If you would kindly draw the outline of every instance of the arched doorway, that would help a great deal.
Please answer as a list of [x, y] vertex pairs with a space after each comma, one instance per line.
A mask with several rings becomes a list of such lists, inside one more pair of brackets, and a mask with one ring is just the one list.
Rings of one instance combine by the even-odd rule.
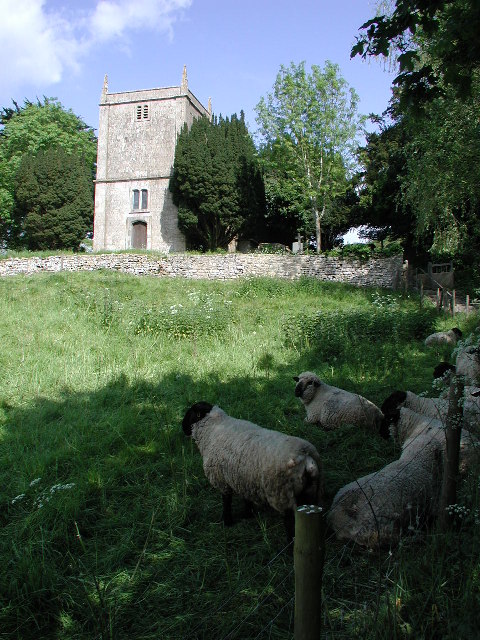
[[137, 221], [132, 224], [132, 248], [141, 249], [147, 249], [147, 223], [141, 221]]

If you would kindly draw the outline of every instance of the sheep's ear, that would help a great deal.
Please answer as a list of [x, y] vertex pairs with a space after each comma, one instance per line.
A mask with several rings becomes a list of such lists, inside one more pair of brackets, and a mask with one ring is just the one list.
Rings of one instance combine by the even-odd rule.
[[297, 376], [293, 376], [293, 380], [296, 382], [299, 382], [299, 377]]

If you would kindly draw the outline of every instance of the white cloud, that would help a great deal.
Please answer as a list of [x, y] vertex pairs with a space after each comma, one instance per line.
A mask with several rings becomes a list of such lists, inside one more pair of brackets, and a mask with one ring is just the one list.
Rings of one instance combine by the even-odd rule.
[[171, 38], [174, 23], [185, 9], [191, 5], [192, 0], [99, 0], [92, 11], [85, 10], [81, 4], [74, 9], [67, 0], [55, 3], [44, 0], [0, 0], [0, 49], [2, 53], [2, 65], [0, 71], [0, 92], [4, 93], [22, 86], [44, 87], [61, 81], [66, 70], [77, 72], [85, 55], [97, 45], [113, 40], [119, 46], [132, 35], [142, 30], [165, 33]]
[[91, 36], [93, 40], [108, 40], [115, 37], [125, 37], [134, 30], [149, 29], [168, 33], [171, 37], [173, 24], [181, 11], [188, 8], [193, 0], [100, 0], [97, 5], [91, 21]]
[[27, 82], [38, 85], [59, 82], [65, 67], [76, 68], [80, 45], [71, 37], [71, 26], [60, 15], [46, 12], [44, 0], [0, 0], [0, 13], [2, 17], [0, 25], [0, 48], [3, 60], [0, 75], [0, 87], [20, 85]]

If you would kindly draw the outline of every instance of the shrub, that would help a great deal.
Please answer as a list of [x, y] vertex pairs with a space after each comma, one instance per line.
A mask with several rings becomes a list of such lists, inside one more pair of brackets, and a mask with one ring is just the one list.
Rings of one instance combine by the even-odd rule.
[[421, 339], [433, 331], [435, 324], [435, 311], [430, 309], [406, 310], [394, 308], [377, 307], [374, 311], [357, 308], [329, 311], [320, 311], [307, 315], [303, 314], [284, 319], [286, 343], [291, 345], [314, 348], [325, 357], [341, 356], [347, 353], [350, 348], [364, 344], [366, 342]]

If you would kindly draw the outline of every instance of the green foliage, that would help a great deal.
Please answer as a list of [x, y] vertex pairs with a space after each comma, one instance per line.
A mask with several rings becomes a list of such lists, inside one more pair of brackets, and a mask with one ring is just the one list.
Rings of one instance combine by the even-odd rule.
[[203, 295], [197, 291], [193, 291], [188, 296], [185, 306], [180, 303], [172, 305], [167, 309], [159, 306], [147, 309], [135, 323], [134, 330], [135, 334], [151, 334], [156, 335], [161, 333], [165, 335], [176, 339], [189, 338], [196, 338], [217, 335], [224, 331], [232, 320], [230, 308], [231, 301], [222, 301], [211, 295]]
[[287, 345], [315, 350], [322, 358], [344, 358], [363, 347], [367, 343], [403, 342], [416, 339], [420, 340], [433, 331], [436, 315], [434, 309], [402, 309], [398, 300], [392, 296], [377, 296], [372, 301], [373, 309], [358, 309], [317, 311], [313, 313], [295, 315], [285, 319], [285, 340]]
[[93, 188], [89, 169], [79, 157], [68, 153], [60, 147], [39, 151], [36, 155], [24, 154], [15, 178], [15, 195], [14, 228], [17, 241], [31, 249], [59, 249], [64, 248], [77, 249], [93, 221]]
[[478, 252], [480, 240], [480, 226], [478, 214], [480, 210], [480, 164], [478, 153], [480, 142], [480, 129], [478, 125], [478, 102], [480, 95], [480, 79], [477, 72], [472, 88], [474, 96], [460, 100], [450, 91], [428, 104], [421, 115], [407, 120], [409, 140], [405, 147], [406, 159], [406, 172], [402, 181], [404, 200], [415, 213], [417, 224], [417, 235], [431, 238], [430, 253], [436, 257], [452, 257], [459, 253]]
[[346, 231], [350, 226], [334, 206], [335, 200], [346, 193], [348, 186], [347, 179], [354, 165], [354, 151], [357, 136], [361, 130], [363, 120], [357, 114], [358, 96], [340, 75], [339, 66], [327, 61], [323, 69], [313, 64], [310, 73], [306, 73], [304, 61], [297, 65], [292, 62], [288, 68], [282, 65], [275, 81], [272, 93], [261, 99], [256, 108], [262, 151], [262, 158], [266, 174], [267, 201], [274, 210], [269, 214], [272, 219], [278, 210], [291, 226], [297, 222], [297, 229], [314, 233], [318, 252], [322, 249], [322, 229], [335, 228], [338, 232], [343, 226]]
[[401, 71], [394, 81], [396, 88], [388, 114], [394, 121], [379, 133], [371, 135], [363, 157], [367, 166], [365, 187], [361, 199], [360, 215], [370, 224], [394, 239], [404, 235], [407, 253], [414, 244], [418, 250], [426, 249], [433, 258], [452, 258], [473, 266], [479, 245], [480, 231], [478, 223], [479, 199], [478, 120], [479, 74], [480, 50], [477, 37], [480, 26], [480, 6], [473, 0], [416, 0], [412, 2], [397, 0], [388, 15], [378, 15], [361, 27], [363, 33], [352, 50], [352, 55], [373, 56], [386, 56], [394, 52]]
[[247, 130], [242, 113], [239, 119], [235, 114], [229, 119], [218, 118], [211, 122], [205, 117], [194, 121], [190, 129], [185, 125], [177, 141], [174, 165], [170, 186], [174, 202], [179, 208], [178, 219], [180, 228], [186, 236], [189, 248], [207, 250], [226, 248], [229, 242], [241, 233], [245, 235], [250, 233], [263, 215], [265, 202], [263, 182], [257, 162], [255, 148]]
[[[0, 132], [0, 229], [4, 239], [10, 241], [15, 203], [14, 193], [16, 176], [24, 156], [34, 157], [40, 152], [44, 153], [52, 149], [62, 149], [71, 156], [76, 156], [85, 168], [85, 176], [88, 172], [90, 181], [94, 179], [96, 156], [96, 139], [93, 129], [89, 127], [70, 110], [66, 110], [55, 98], [44, 98], [43, 102], [34, 103], [26, 101], [24, 106], [13, 109], [4, 108], [0, 117], [3, 127]], [[71, 216], [69, 212], [64, 213], [67, 224]]]
[[480, 63], [480, 46], [478, 40], [478, 33], [480, 26], [480, 8], [476, 0], [416, 0], [410, 1], [396, 0], [389, 15], [378, 15], [361, 26], [363, 32], [352, 49], [351, 55], [387, 57], [391, 51], [395, 51], [400, 73], [393, 82], [401, 88], [402, 104], [418, 106], [442, 95], [445, 89], [450, 87], [461, 97], [471, 94], [473, 76]]
[[403, 248], [399, 242], [390, 242], [383, 246], [372, 243], [368, 244], [364, 243], [355, 243], [344, 245], [324, 253], [327, 256], [345, 257], [356, 258], [365, 261], [371, 258], [382, 257], [390, 257], [396, 255], [403, 254]]

